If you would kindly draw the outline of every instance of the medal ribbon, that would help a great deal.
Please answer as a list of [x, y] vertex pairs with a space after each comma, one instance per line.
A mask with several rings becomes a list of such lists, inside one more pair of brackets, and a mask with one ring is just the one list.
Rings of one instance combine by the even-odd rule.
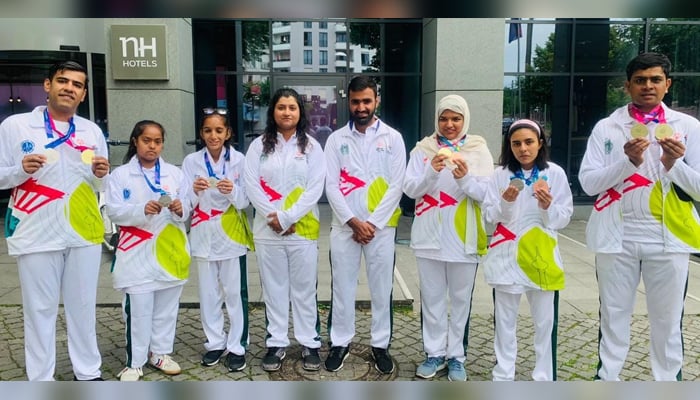
[[438, 147], [448, 147], [454, 151], [458, 152], [460, 149], [464, 144], [466, 140], [466, 135], [465, 135], [460, 139], [454, 142], [453, 142], [441, 135], [437, 135], [438, 145]]
[[641, 111], [637, 106], [632, 103], [631, 102], [628, 106], [629, 113], [635, 120], [643, 124], [648, 124], [649, 122], [662, 123], [666, 123], [665, 112], [661, 104], [658, 105], [648, 113]]
[[142, 174], [145, 180], [149, 187], [154, 193], [158, 193], [162, 195], [168, 194], [160, 186], [160, 167], [159, 160], [157, 160], [155, 166], [155, 185], [150, 182], [143, 169], [139, 161], [139, 164]]
[[67, 144], [71, 147], [81, 152], [92, 148], [89, 147], [76, 145], [70, 140], [76, 129], [73, 118], [72, 116], [69, 120], [69, 129], [64, 135], [56, 129], [55, 124], [48, 112], [48, 107], [44, 111], [44, 122], [46, 134], [48, 139], [54, 139], [54, 131], [59, 137], [43, 146], [48, 149], [57, 147], [63, 143]]
[[[218, 179], [222, 179], [224, 178], [219, 178], [215, 173], [211, 164], [209, 160], [208, 153], [205, 149], [204, 156], [205, 163], [209, 176], [209, 177], [213, 177]], [[226, 161], [229, 161], [230, 157], [230, 148], [227, 148], [224, 155], [224, 162], [222, 170], [222, 177], [225, 177], [226, 171]]]
[[534, 165], [532, 171], [529, 178], [525, 178], [523, 170], [516, 171], [514, 175], [511, 179], [520, 179], [524, 181], [526, 185], [530, 186], [530, 185], [538, 180], [539, 176], [539, 170], [537, 166], [538, 165]]

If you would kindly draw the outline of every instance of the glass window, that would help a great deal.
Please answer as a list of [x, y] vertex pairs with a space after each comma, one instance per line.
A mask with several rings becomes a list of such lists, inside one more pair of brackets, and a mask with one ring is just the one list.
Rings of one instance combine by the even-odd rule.
[[680, 76], [672, 79], [672, 85], [669, 90], [669, 92], [664, 98], [664, 102], [669, 105], [674, 109], [692, 116], [695, 118], [700, 118], [700, 74], [697, 76]]
[[246, 150], [251, 142], [264, 131], [266, 121], [267, 109], [270, 98], [270, 80], [268, 75], [243, 75], [241, 83], [242, 93], [242, 104], [240, 116], [240, 126], [239, 131], [243, 133], [238, 136], [243, 144], [242, 148]]
[[574, 64], [576, 72], [613, 72], [624, 71], [629, 60], [639, 53], [639, 49], [643, 49], [644, 24], [633, 25], [613, 24], [598, 24], [576, 23], [575, 44], [574, 42], [575, 56]]
[[312, 46], [312, 32], [308, 31], [305, 31], [303, 35], [303, 42], [304, 46]]
[[666, 55], [670, 58], [672, 65], [672, 76], [674, 72], [695, 72], [700, 73], [700, 52], [697, 45], [700, 41], [700, 24], [652, 24], [649, 41], [649, 50], [662, 53]]
[[385, 47], [387, 50], [387, 54], [391, 54], [391, 57], [386, 57], [385, 72], [413, 72], [417, 73], [421, 71], [421, 57], [422, 35], [423, 23], [417, 22], [415, 23], [385, 23]]
[[[240, 150], [239, 144], [243, 143], [242, 131], [236, 129], [239, 119], [236, 112], [234, 112], [236, 106], [237, 90], [239, 86], [235, 75], [222, 73], [196, 73], [195, 76], [195, 121], [197, 128], [201, 123], [202, 114], [201, 110], [205, 107], [216, 107], [229, 109], [229, 121], [235, 132], [238, 132], [242, 134], [234, 134], [233, 142], [237, 149]], [[201, 148], [203, 145], [196, 132], [192, 132], [190, 137], [197, 141], [197, 149]]]
[[511, 23], [506, 23], [504, 30], [505, 49], [504, 68], [505, 73], [522, 73], [526, 71], [545, 72], [566, 72], [570, 71], [571, 29], [571, 23], [550, 24], [520, 23], [522, 36], [518, 39], [516, 35], [514, 40], [508, 41], [511, 34]]
[[218, 21], [198, 20], [193, 22], [192, 30], [195, 41], [193, 45], [194, 59], [194, 64], [198, 70], [214, 70], [220, 67], [225, 70], [232, 71], [236, 70], [235, 26], [233, 21]]
[[343, 43], [347, 42], [347, 33], [345, 32], [336, 32], [336, 42], [339, 43]]
[[[350, 53], [353, 57], [348, 57], [348, 62], [350, 66], [350, 70], [354, 72], [376, 72], [380, 71], [380, 24], [376, 23], [351, 23], [350, 28]], [[362, 54], [367, 54], [371, 61], [366, 65], [362, 65]]]
[[324, 50], [320, 50], [319, 53], [319, 64], [322, 65], [328, 65], [328, 51]]
[[312, 22], [310, 21], [305, 21], [304, 24], [304, 28], [310, 29], [311, 27], [312, 29]]
[[304, 64], [308, 65], [312, 64], [312, 50], [304, 50], [303, 54], [304, 58]]
[[328, 45], [328, 34], [325, 32], [319, 32], [319, 46], [322, 47], [327, 47]]
[[243, 70], [248, 72], [269, 71], [270, 67], [270, 57], [269, 40], [270, 34], [269, 23], [265, 21], [244, 21], [241, 23], [242, 37], [242, 64]]
[[327, 29], [328, 27], [328, 23], [324, 21], [320, 21], [322, 22], [319, 22], [319, 29]]

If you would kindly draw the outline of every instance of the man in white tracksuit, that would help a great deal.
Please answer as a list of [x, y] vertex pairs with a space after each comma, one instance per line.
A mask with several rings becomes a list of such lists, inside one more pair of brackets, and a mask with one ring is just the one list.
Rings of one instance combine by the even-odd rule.
[[357, 76], [350, 82], [348, 90], [351, 121], [330, 135], [325, 148], [327, 169], [326, 184], [326, 195], [333, 211], [330, 245], [332, 280], [332, 304], [328, 322], [331, 347], [325, 366], [330, 372], [339, 370], [348, 354], [349, 346], [355, 333], [355, 300], [358, 276], [362, 254], [364, 253], [370, 291], [372, 319], [371, 328], [371, 344], [376, 367], [381, 373], [390, 374], [395, 367], [388, 352], [391, 336], [392, 314], [391, 307], [395, 242], [395, 231], [400, 215], [398, 205], [402, 195], [402, 187], [406, 164], [406, 150], [401, 134], [376, 117], [374, 113], [378, 104], [376, 82], [365, 76]]
[[97, 343], [95, 305], [104, 228], [95, 193], [100, 190], [102, 179], [109, 171], [105, 139], [99, 127], [90, 121], [75, 115], [78, 106], [85, 99], [88, 79], [86, 69], [78, 63], [67, 61], [52, 65], [44, 84], [48, 101], [46, 106], [39, 106], [29, 113], [17, 114], [6, 118], [0, 126], [0, 189], [13, 188], [5, 221], [8, 253], [17, 258], [24, 319], [26, 377], [31, 381], [54, 380], [56, 357], [56, 321], [59, 303], [62, 297], [66, 316], [68, 347], [75, 380], [101, 380], [101, 358]]
[[600, 310], [599, 361], [596, 378], [603, 380], [618, 380], [629, 349], [630, 339], [630, 320], [635, 300], [635, 291], [642, 277], [645, 286], [650, 328], [650, 358], [652, 374], [655, 380], [680, 380], [683, 361], [683, 345], [681, 328], [688, 273], [689, 254], [700, 250], [700, 221], [692, 202], [700, 199], [700, 121], [671, 109], [661, 102], [671, 84], [669, 76], [671, 64], [666, 56], [656, 53], [642, 53], [628, 64], [625, 86], [631, 97], [631, 103], [616, 110], [608, 117], [598, 122], [592, 131], [579, 173], [582, 188], [590, 195], [597, 195], [587, 229], [587, 244], [596, 254], [596, 264], [601, 306]]

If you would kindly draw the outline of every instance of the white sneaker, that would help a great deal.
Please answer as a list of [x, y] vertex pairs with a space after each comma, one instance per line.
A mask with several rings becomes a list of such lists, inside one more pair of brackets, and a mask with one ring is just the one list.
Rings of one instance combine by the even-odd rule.
[[169, 355], [160, 355], [151, 353], [149, 360], [149, 364], [154, 367], [160, 370], [164, 373], [168, 375], [176, 375], [181, 373], [181, 369], [178, 363], [173, 360]]
[[126, 367], [116, 376], [122, 381], [139, 381], [143, 375], [142, 368], [136, 368]]

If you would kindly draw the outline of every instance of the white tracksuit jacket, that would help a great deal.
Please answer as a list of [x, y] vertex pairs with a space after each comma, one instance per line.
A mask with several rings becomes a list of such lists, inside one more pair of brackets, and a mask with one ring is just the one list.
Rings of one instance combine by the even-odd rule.
[[234, 183], [234, 190], [228, 195], [221, 194], [218, 189], [212, 188], [203, 191], [197, 196], [192, 189], [193, 182], [198, 176], [209, 177], [208, 170], [205, 163], [204, 155], [208, 149], [204, 148], [197, 152], [187, 155], [183, 161], [182, 169], [186, 182], [184, 186], [188, 191], [189, 206], [192, 210], [192, 218], [189, 237], [192, 256], [199, 257], [212, 261], [228, 259], [245, 255], [248, 249], [253, 247], [252, 242], [252, 235], [244, 209], [250, 204], [243, 183], [243, 174], [245, 162], [245, 156], [231, 147], [228, 161], [224, 160], [224, 150], [217, 163], [213, 163], [213, 158], [209, 155], [210, 164], [219, 179], [223, 178], [222, 173], [225, 165], [225, 176]]
[[546, 179], [553, 197], [550, 207], [546, 211], [539, 208], [531, 186], [526, 185], [514, 202], [508, 202], [503, 199], [501, 193], [507, 187], [514, 174], [506, 168], [501, 167], [497, 168], [489, 185], [483, 208], [487, 221], [496, 225], [487, 253], [482, 262], [485, 279], [491, 286], [512, 285], [518, 287], [543, 290], [561, 290], [564, 286], [564, 278], [563, 265], [558, 246], [557, 231], [567, 226], [573, 213], [573, 202], [568, 180], [562, 168], [549, 161], [549, 167], [539, 173], [540, 179]]
[[[148, 185], [140, 168], [137, 157], [133, 156], [129, 163], [116, 168], [110, 175], [107, 181], [107, 211], [112, 221], [120, 227], [119, 241], [112, 273], [114, 289], [127, 290], [140, 286], [161, 289], [184, 284], [189, 276], [190, 250], [184, 222], [189, 218], [190, 211], [187, 201], [183, 201], [183, 216], [179, 217], [164, 207], [158, 215], [144, 215], [145, 204], [150, 200], [157, 200], [161, 195], [153, 191]], [[186, 197], [186, 189], [182, 186], [184, 181], [181, 169], [160, 159], [161, 188], [173, 199]], [[143, 170], [151, 183], [155, 185], [154, 170]]]
[[[66, 143], [58, 145], [55, 149], [60, 154], [56, 163], [48, 163], [32, 175], [23, 172], [21, 160], [28, 153], [44, 153], [46, 144], [58, 138], [48, 139], [45, 129], [43, 114], [45, 106], [38, 106], [31, 113], [14, 115], [5, 119], [0, 126], [0, 189], [13, 188], [8, 207], [12, 213], [6, 217], [8, 253], [13, 256], [39, 252], [60, 250], [72, 247], [80, 247], [98, 244], [103, 240], [104, 228], [95, 193], [100, 189], [102, 179], [95, 177], [89, 165], [82, 162], [80, 152]], [[92, 122], [79, 116], [73, 116], [76, 129], [71, 139], [74, 144], [93, 148], [96, 155], [107, 157], [106, 143], [100, 128]]]
[[666, 171], [660, 161], [661, 149], [652, 136], [657, 123], [648, 123], [651, 144], [644, 154], [645, 161], [637, 169], [624, 153], [623, 146], [631, 138], [630, 129], [636, 122], [629, 114], [627, 106], [620, 107], [608, 117], [598, 122], [592, 131], [579, 173], [579, 180], [584, 191], [591, 195], [598, 195], [590, 217], [586, 232], [587, 245], [592, 251], [604, 253], [617, 253], [622, 251], [622, 238], [634, 239], [638, 238], [643, 242], [652, 238], [661, 238], [667, 252], [693, 253], [700, 251], [700, 219], [692, 203], [680, 200], [672, 186], [674, 182], [694, 199], [700, 201], [700, 121], [687, 115], [670, 109], [664, 103], [663, 107], [667, 122], [673, 129], [675, 137], [685, 143], [686, 149], [684, 159], [678, 159], [670, 171]]

